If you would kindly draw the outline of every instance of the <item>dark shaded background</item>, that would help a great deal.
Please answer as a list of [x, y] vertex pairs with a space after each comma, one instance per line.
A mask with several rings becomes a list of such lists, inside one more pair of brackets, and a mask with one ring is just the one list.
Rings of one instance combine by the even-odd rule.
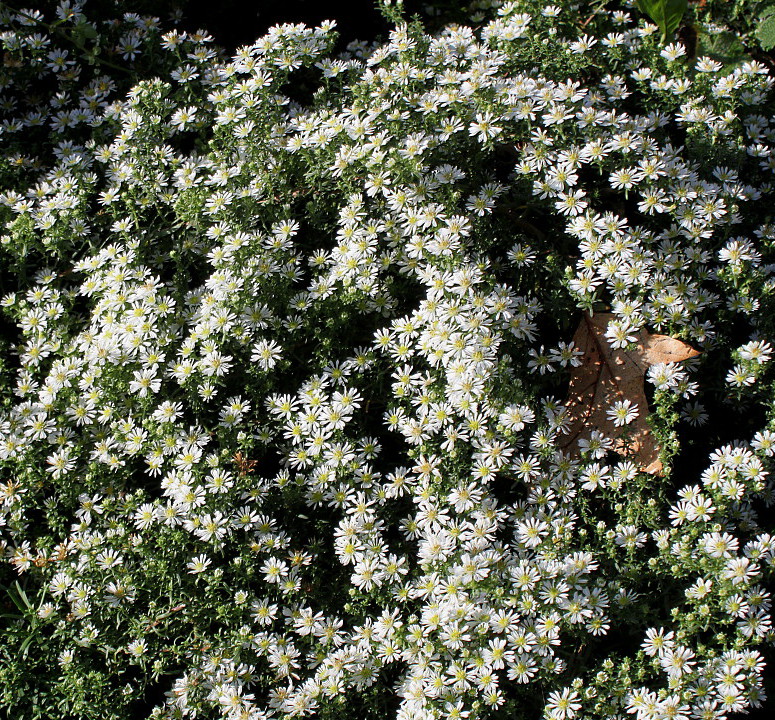
[[[204, 0], [140, 0], [126, 1], [114, 0], [118, 9], [131, 7], [131, 11], [158, 16], [163, 21], [167, 20], [172, 10], [179, 9], [183, 12], [182, 28], [188, 31], [206, 29], [213, 37], [216, 43], [231, 52], [240, 46], [252, 43], [274, 25], [285, 23], [302, 23], [313, 27], [324, 20], [335, 19], [340, 36], [339, 51], [343, 50], [350, 41], [357, 40], [371, 41], [388, 35], [391, 25], [378, 10], [376, 0], [217, 0], [208, 2]], [[465, 10], [468, 0], [434, 0], [432, 8], [425, 0], [403, 0], [406, 18], [419, 17], [429, 31], [449, 22], [466, 22], [468, 16]]]
[[[372, 0], [324, 0], [216, 0], [212, 1], [196, 0], [112, 0], [118, 15], [122, 10], [158, 16], [166, 27], [171, 13], [178, 8], [184, 15], [179, 27], [190, 32], [203, 28], [213, 36], [215, 43], [230, 52], [241, 46], [250, 44], [263, 35], [272, 26], [284, 23], [304, 23], [309, 26], [318, 25], [322, 20], [332, 19], [336, 21], [342, 50], [352, 40], [371, 40], [386, 36], [391, 26], [381, 14]], [[422, 1], [411, 0], [406, 5], [410, 12], [421, 12]]]

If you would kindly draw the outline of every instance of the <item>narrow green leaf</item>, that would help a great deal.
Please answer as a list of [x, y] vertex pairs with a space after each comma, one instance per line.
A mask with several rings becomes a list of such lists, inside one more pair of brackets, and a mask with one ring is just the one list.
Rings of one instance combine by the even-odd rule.
[[13, 603], [19, 610], [23, 615], [27, 609], [26, 607], [18, 596], [12, 591], [8, 589], [8, 596]]
[[18, 593], [19, 597], [23, 602], [26, 609], [31, 609], [32, 606], [25, 592], [17, 580], [15, 583], [17, 593]]
[[26, 658], [30, 646], [36, 635], [30, 634], [25, 640], [22, 644], [19, 651], [22, 658]]

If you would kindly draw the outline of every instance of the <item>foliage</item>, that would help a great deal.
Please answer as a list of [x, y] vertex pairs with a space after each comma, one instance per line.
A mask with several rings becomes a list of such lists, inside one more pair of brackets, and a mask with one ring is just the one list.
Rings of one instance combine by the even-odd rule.
[[[678, 5], [649, 5], [659, 28], [625, 3], [475, 1], [421, 17], [397, 3], [379, 3], [394, 25], [385, 42], [354, 42], [337, 55], [335, 25], [283, 24], [226, 58], [205, 31], [190, 33], [132, 12], [112, 18], [77, 1], [0, 9], [0, 307], [4, 327], [0, 344], [0, 706], [13, 718], [213, 718], [582, 719], [722, 718], [763, 703], [764, 648], [774, 641], [769, 588], [775, 557], [773, 526], [775, 267], [773, 78], [752, 43], [755, 30], [735, 6], [692, 3], [677, 22]], [[569, 384], [579, 352], [572, 335], [586, 313], [605, 314], [608, 341], [633, 357], [638, 339], [662, 333], [698, 350], [699, 356], [648, 371], [639, 409], [661, 451], [662, 475], [643, 473], [634, 445], [622, 447], [602, 427], [567, 449]]]
[[688, 7], [688, 0], [637, 0], [637, 6], [639, 10], [649, 16], [658, 26], [662, 34], [661, 39], [665, 44], [678, 27]]
[[764, 50], [772, 50], [775, 46], [775, 6], [770, 5], [765, 7], [761, 12], [758, 25], [756, 29], [756, 36]]

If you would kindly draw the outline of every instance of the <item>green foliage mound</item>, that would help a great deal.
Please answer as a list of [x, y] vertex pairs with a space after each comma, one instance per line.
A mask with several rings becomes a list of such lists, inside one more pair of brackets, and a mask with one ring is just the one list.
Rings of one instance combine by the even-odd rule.
[[[754, 28], [714, 2], [692, 3], [660, 28], [632, 4], [519, 1], [454, 5], [470, 19], [407, 18], [400, 4], [382, 3], [394, 27], [385, 41], [354, 42], [337, 55], [335, 23], [279, 25], [227, 59], [205, 32], [187, 33], [133, 12], [107, 20], [78, 1], [44, 10], [2, 7], [0, 87], [0, 551], [0, 705], [12, 718], [285, 720], [289, 718], [718, 720], [765, 702], [763, 649], [774, 641], [769, 584], [774, 562], [772, 457], [775, 452], [773, 353], [775, 268], [773, 79]], [[630, 351], [640, 330], [679, 337], [701, 353], [687, 362], [654, 364], [647, 373], [649, 408], [617, 402], [581, 442], [566, 443], [568, 377], [584, 359], [571, 339], [584, 313], [612, 312], [605, 339], [614, 348]], [[663, 473], [646, 473], [632, 445], [614, 444], [610, 428], [624, 426], [646, 416], [662, 451]]]

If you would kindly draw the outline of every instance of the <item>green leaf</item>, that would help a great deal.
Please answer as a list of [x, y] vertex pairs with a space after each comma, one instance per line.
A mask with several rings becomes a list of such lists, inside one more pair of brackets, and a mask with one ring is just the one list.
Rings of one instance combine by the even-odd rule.
[[722, 63], [727, 70], [741, 62], [746, 56], [745, 46], [733, 32], [725, 32], [713, 34], [703, 33], [699, 34], [697, 56], [707, 56]]
[[14, 582], [19, 598], [23, 601], [24, 605], [27, 610], [32, 609], [32, 606], [30, 602], [26, 593], [21, 586], [18, 581]]
[[[7, 594], [12, 603], [17, 607], [22, 614], [22, 618], [29, 608], [27, 603], [23, 602], [21, 597], [12, 587], [0, 586]], [[17, 580], [15, 584], [20, 591], [21, 589]]]
[[769, 51], [775, 47], [775, 8], [769, 6], [763, 14], [756, 29], [755, 34], [761, 45], [764, 50]]
[[772, 15], [775, 15], [775, 5], [768, 5], [761, 10], [760, 15], [760, 19], [762, 20]]
[[688, 0], [637, 0], [637, 6], [639, 10], [650, 17], [657, 25], [661, 31], [662, 35], [662, 41], [664, 44], [678, 27], [683, 16], [688, 6]]
[[98, 37], [97, 29], [89, 23], [80, 23], [72, 29], [73, 36], [77, 42], [82, 42], [85, 40], [93, 40]]
[[26, 658], [30, 647], [32, 643], [35, 639], [35, 633], [28, 635], [20, 647], [19, 653], [22, 658]]

